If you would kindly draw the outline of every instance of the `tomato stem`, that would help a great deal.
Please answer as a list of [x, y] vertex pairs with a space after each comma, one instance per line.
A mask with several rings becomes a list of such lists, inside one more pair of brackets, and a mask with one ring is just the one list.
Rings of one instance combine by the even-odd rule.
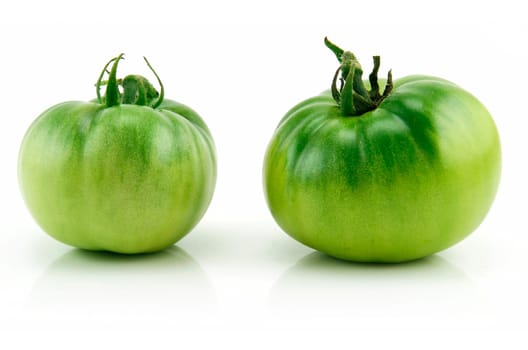
[[[345, 51], [334, 44], [325, 37], [324, 41], [326, 46], [334, 53], [341, 64], [335, 73], [332, 82], [331, 90], [333, 98], [340, 107], [344, 116], [359, 116], [369, 111], [374, 109], [389, 95], [393, 88], [391, 71], [389, 71], [386, 85], [382, 95], [380, 89], [378, 81], [378, 73], [380, 65], [380, 56], [373, 56], [374, 64], [372, 72], [369, 76], [370, 90], [366, 88], [362, 78], [363, 71], [359, 62], [353, 53]], [[338, 76], [340, 82], [339, 89], [337, 86]], [[339, 73], [342, 73], [340, 78]]]
[[145, 78], [141, 76], [137, 75], [128, 75], [122, 80], [123, 94], [123, 98], [122, 103], [125, 104], [146, 105], [150, 105], [151, 100], [159, 96], [159, 94], [150, 82]]
[[[116, 79], [118, 62], [125, 56], [122, 54], [110, 60], [105, 66], [98, 79], [96, 84], [97, 100], [99, 103], [103, 103], [108, 107], [123, 104], [146, 105], [156, 108], [163, 102], [164, 94], [164, 87], [158, 75], [144, 56], [144, 60], [155, 76], [160, 86], [160, 91], [159, 93], [149, 81], [145, 77], [138, 75], [129, 75], [122, 79]], [[101, 97], [100, 88], [102, 84], [107, 86], [104, 99]], [[107, 81], [102, 80], [105, 73], [110, 74]], [[110, 72], [107, 71], [108, 67], [113, 61], [113, 64]], [[122, 95], [119, 87], [122, 86]]]

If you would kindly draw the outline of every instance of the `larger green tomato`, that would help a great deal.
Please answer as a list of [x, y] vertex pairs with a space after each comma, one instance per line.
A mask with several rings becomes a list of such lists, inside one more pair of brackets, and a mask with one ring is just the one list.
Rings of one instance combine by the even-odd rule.
[[106, 67], [97, 84], [98, 100], [91, 102], [66, 102], [53, 106], [37, 118], [24, 136], [19, 155], [19, 180], [24, 199], [31, 213], [43, 230], [58, 240], [73, 246], [91, 250], [105, 250], [123, 253], [140, 253], [157, 251], [172, 245], [190, 231], [205, 213], [213, 194], [216, 178], [216, 156], [212, 137], [204, 121], [189, 107], [163, 98], [163, 85], [159, 95], [146, 79], [140, 76], [129, 76], [120, 81], [115, 78], [120, 55], [114, 62], [107, 84], [106, 96], [99, 96], [99, 86]]
[[[453, 83], [437, 78], [425, 76], [410, 76], [393, 82], [390, 72], [386, 82], [378, 82], [379, 57], [375, 57], [375, 66], [368, 82], [363, 82], [361, 67], [353, 55], [326, 41], [341, 62], [330, 91], [302, 102], [288, 112], [278, 126], [267, 150], [264, 165], [264, 184], [266, 197], [272, 215], [285, 232], [306, 245], [338, 258], [369, 262], [400, 262], [420, 258], [445, 249], [460, 241], [478, 227], [489, 210], [498, 188], [501, 164], [500, 142], [496, 127], [486, 108], [472, 95]], [[341, 85], [336, 79], [341, 71]], [[386, 87], [380, 94], [380, 84]]]

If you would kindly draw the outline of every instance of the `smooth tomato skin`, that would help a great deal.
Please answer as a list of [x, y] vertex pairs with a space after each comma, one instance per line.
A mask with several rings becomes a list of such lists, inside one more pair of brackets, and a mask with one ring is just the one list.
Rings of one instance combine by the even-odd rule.
[[377, 108], [358, 117], [344, 117], [328, 91], [302, 102], [290, 110], [280, 122], [266, 152], [263, 173], [265, 195], [273, 217], [285, 232], [302, 243], [335, 257], [347, 260], [370, 262], [399, 262], [417, 259], [448, 248], [468, 235], [481, 223], [491, 206], [498, 187], [501, 165], [501, 152], [498, 132], [490, 114], [475, 97], [454, 84], [442, 79], [424, 76], [410, 76], [396, 81], [394, 90]]
[[69, 245], [90, 250], [106, 250], [121, 253], [143, 253], [161, 250], [173, 244], [189, 232], [203, 216], [212, 198], [216, 179], [216, 158], [213, 140], [203, 120], [191, 108], [167, 99], [156, 110], [150, 107], [124, 104], [107, 108], [101, 104], [90, 102], [65, 102], [48, 109], [29, 127], [20, 149], [18, 170], [20, 187], [27, 206], [39, 225], [51, 236]]

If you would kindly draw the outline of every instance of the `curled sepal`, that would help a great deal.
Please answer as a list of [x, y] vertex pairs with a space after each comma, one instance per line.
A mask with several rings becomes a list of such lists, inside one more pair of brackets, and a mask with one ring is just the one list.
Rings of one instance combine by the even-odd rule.
[[119, 84], [116, 78], [118, 65], [120, 60], [124, 58], [124, 54], [122, 53], [115, 58], [110, 72], [106, 86], [105, 99], [105, 103], [107, 107], [115, 106], [120, 104], [121, 100], [121, 94], [119, 90]]
[[393, 88], [393, 81], [392, 74], [392, 70], [389, 70], [386, 85], [384, 91], [380, 99], [382, 100], [386, 98], [389, 95]]
[[339, 76], [339, 74], [341, 70], [341, 65], [336, 71], [333, 78], [331, 89], [332, 96], [337, 103], [339, 104], [341, 99], [341, 95], [342, 85], [343, 80], [341, 78], [341, 86], [338, 90], [337, 85], [337, 80]]
[[100, 90], [101, 85], [105, 85], [108, 83], [105, 81], [103, 81], [103, 76], [104, 78], [105, 73], [109, 73], [108, 70], [108, 66], [118, 58], [116, 57], [113, 58], [107, 62], [99, 76], [97, 81], [95, 85], [96, 87], [96, 94], [98, 103], [103, 103], [101, 95]]
[[372, 72], [369, 76], [370, 87], [371, 87], [370, 93], [370, 97], [373, 101], [377, 100], [381, 97], [380, 94], [380, 89], [378, 81], [378, 75], [380, 64], [380, 56], [373, 56], [373, 63], [374, 63]]
[[[164, 97], [164, 87], [162, 82], [160, 78], [149, 62], [146, 57], [143, 57], [147, 65], [152, 72], [156, 78], [160, 87], [160, 91], [159, 93], [150, 85], [152, 88], [156, 93], [158, 98], [151, 106], [152, 108], [156, 108], [160, 106], [163, 101]], [[152, 90], [150, 90], [149, 93], [152, 93]]]

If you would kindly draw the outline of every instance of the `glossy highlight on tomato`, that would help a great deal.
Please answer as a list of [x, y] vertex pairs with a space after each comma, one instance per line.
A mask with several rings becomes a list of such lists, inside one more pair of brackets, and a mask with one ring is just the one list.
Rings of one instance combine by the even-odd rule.
[[333, 79], [332, 89], [300, 103], [287, 112], [277, 127], [266, 152], [263, 171], [264, 191], [272, 215], [283, 230], [301, 243], [340, 259], [365, 262], [400, 262], [421, 258], [448, 248], [463, 239], [480, 225], [491, 206], [499, 184], [501, 164], [501, 150], [498, 132], [491, 116], [484, 106], [472, 95], [455, 84], [443, 79], [420, 75], [409, 76], [393, 81], [391, 71], [386, 81], [378, 81], [379, 57], [374, 57], [374, 69], [367, 82], [362, 80], [362, 69], [352, 53], [344, 51], [325, 39], [327, 46], [335, 53], [341, 64]]
[[[122, 58], [121, 54], [109, 62], [99, 77], [96, 100], [89, 102], [74, 101], [61, 103], [48, 109], [35, 120], [26, 133], [20, 149], [18, 171], [20, 185], [24, 199], [32, 215], [45, 232], [62, 242], [82, 249], [111, 251], [121, 253], [143, 253], [157, 251], [172, 245], [190, 231], [204, 215], [213, 195], [216, 178], [216, 153], [211, 133], [202, 119], [194, 110], [180, 103], [164, 98], [163, 85], [153, 70], [161, 86], [160, 94], [143, 76], [132, 75], [116, 80], [117, 65]], [[101, 81], [106, 69], [113, 61], [113, 65], [107, 82]], [[102, 84], [107, 85], [105, 97], [98, 94]]]

